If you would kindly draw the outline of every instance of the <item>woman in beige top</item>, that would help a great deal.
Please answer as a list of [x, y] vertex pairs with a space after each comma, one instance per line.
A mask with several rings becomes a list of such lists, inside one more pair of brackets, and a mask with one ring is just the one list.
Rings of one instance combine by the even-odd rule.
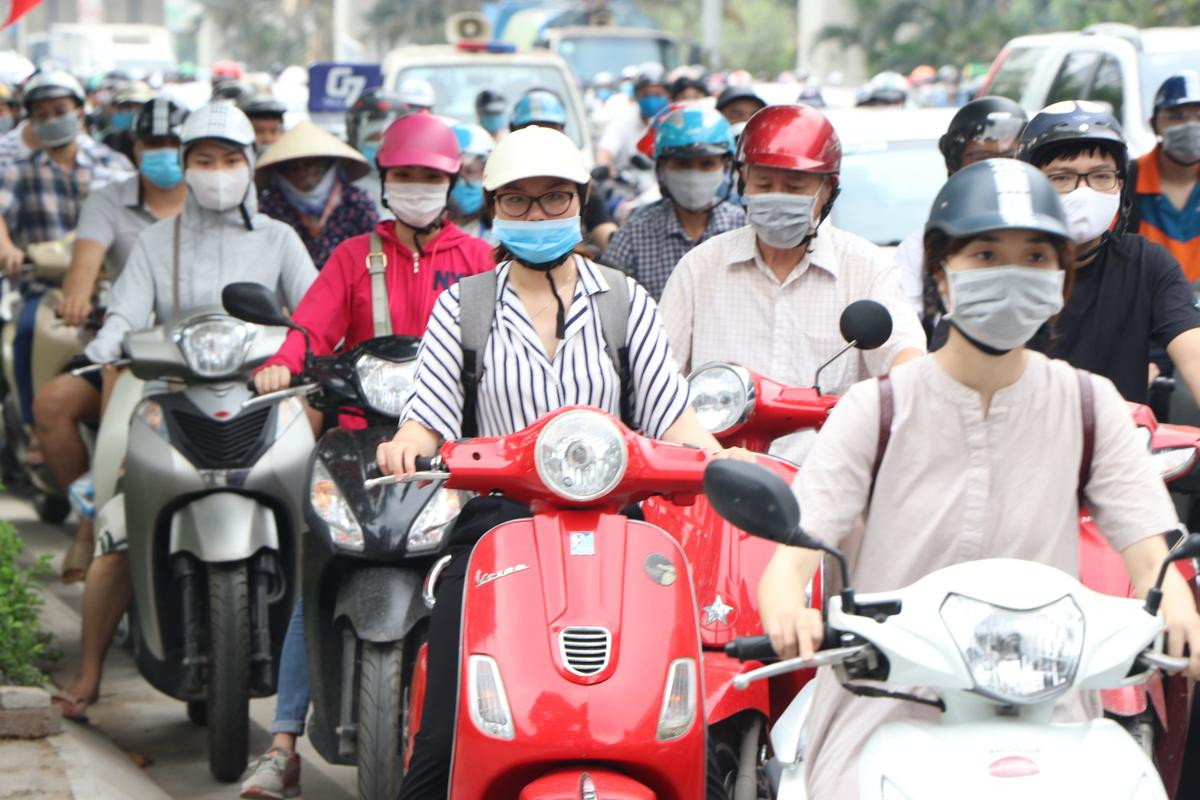
[[[1039, 561], [1075, 575], [1078, 568], [1078, 494], [1083, 442], [1081, 383], [1074, 367], [1024, 349], [1023, 343], [1061, 308], [1074, 265], [1064, 212], [1049, 181], [1037, 170], [1016, 160], [996, 159], [969, 166], [954, 175], [936, 198], [925, 238], [926, 263], [950, 312], [951, 334], [945, 348], [892, 371], [893, 416], [890, 439], [870, 494], [880, 426], [880, 388], [877, 380], [857, 384], [838, 402], [795, 483], [807, 533], [847, 553], [853, 586], [864, 593], [898, 589], [937, 569], [969, 560], [1002, 557]], [[1152, 586], [1167, 550], [1162, 533], [1179, 525], [1171, 500], [1136, 435], [1127, 407], [1109, 380], [1091, 375], [1096, 438], [1085, 497], [1102, 531], [1121, 554], [1139, 595]], [[809, 795], [824, 800], [857, 799], [857, 761], [866, 739], [879, 725], [896, 718], [937, 717], [931, 708], [893, 700], [861, 698], [846, 692], [826, 668], [818, 676], [806, 729]], [[758, 586], [763, 626], [781, 656], [810, 656], [822, 638], [821, 613], [805, 607], [803, 589], [820, 565], [819, 553], [780, 546]], [[1162, 606], [1173, 655], [1181, 655], [1185, 640], [1191, 647], [1190, 675], [1200, 674], [1200, 618], [1185, 580], [1171, 569]], [[1080, 697], [1068, 711], [1085, 712]]]

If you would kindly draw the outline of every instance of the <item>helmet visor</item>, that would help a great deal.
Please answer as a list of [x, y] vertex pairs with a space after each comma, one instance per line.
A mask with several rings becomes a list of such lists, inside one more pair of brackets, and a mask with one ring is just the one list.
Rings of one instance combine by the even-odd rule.
[[991, 158], [1004, 157], [1010, 158], [1015, 156], [1025, 123], [1022, 118], [1006, 113], [990, 114], [987, 119], [968, 128], [962, 133], [962, 166]]

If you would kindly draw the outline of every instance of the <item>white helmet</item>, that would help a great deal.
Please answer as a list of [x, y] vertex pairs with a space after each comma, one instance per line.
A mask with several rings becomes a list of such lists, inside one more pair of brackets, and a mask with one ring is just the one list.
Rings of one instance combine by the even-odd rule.
[[436, 95], [432, 84], [427, 80], [420, 78], [408, 78], [402, 82], [397, 93], [401, 103], [409, 106], [430, 109], [436, 104]]
[[31, 76], [22, 87], [24, 105], [27, 111], [31, 111], [34, 104], [38, 101], [63, 97], [73, 97], [80, 106], [84, 105], [85, 97], [84, 90], [78, 80], [68, 72], [61, 70], [49, 70], [42, 72], [38, 72]]
[[535, 126], [530, 126], [510, 133], [499, 141], [485, 164], [483, 178], [483, 189], [490, 192], [515, 181], [532, 177], [555, 177], [583, 185], [591, 180], [581, 152], [565, 134], [550, 128]]
[[185, 157], [190, 146], [202, 140], [216, 140], [237, 146], [247, 152], [248, 159], [252, 159], [255, 142], [255, 133], [249, 118], [233, 103], [227, 100], [217, 100], [208, 103], [190, 114], [184, 124], [181, 133], [181, 142]]
[[458, 140], [460, 148], [464, 156], [473, 156], [486, 159], [490, 156], [495, 145], [495, 140], [485, 129], [478, 125], [469, 123], [455, 122], [450, 124]]

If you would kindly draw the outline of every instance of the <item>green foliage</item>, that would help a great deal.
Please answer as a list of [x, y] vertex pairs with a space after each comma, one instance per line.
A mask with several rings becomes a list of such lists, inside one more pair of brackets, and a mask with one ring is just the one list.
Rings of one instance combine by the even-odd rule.
[[32, 566], [28, 567], [17, 564], [17, 557], [26, 546], [10, 523], [0, 521], [0, 685], [42, 685], [48, 679], [39, 667], [43, 662], [57, 658], [57, 654], [51, 648], [51, 636], [40, 628], [38, 613], [43, 601], [37, 589], [37, 578], [52, 572], [48, 555], [44, 555]]
[[[771, 76], [795, 67], [796, 51], [795, 47], [797, 2], [792, 0], [725, 0], [722, 21], [720, 59], [721, 65], [728, 69], [743, 68], [756, 75]], [[664, 30], [680, 36], [686, 43], [702, 43], [700, 0], [659, 0], [655, 2], [641, 2], [640, 9]]]

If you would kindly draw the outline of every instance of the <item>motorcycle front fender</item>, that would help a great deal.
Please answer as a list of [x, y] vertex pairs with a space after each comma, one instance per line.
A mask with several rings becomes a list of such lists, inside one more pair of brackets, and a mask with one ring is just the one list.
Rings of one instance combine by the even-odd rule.
[[248, 558], [263, 548], [279, 550], [279, 538], [274, 514], [271, 509], [252, 498], [230, 492], [219, 492], [201, 497], [178, 510], [171, 519], [169, 552], [173, 554], [186, 552], [207, 563], [233, 562]]
[[630, 777], [601, 766], [582, 766], [574, 768], [564, 769], [541, 776], [525, 786], [519, 794], [518, 800], [556, 800], [560, 798], [582, 796], [581, 786], [585, 775], [590, 777], [596, 791], [595, 796], [615, 800], [654, 800], [656, 794], [646, 786]]
[[368, 567], [350, 571], [340, 586], [334, 612], [334, 620], [346, 619], [361, 640], [379, 643], [386, 643], [401, 640], [409, 633], [417, 622], [429, 613], [421, 597], [421, 591], [424, 574], [416, 570], [389, 566], [385, 567]]

